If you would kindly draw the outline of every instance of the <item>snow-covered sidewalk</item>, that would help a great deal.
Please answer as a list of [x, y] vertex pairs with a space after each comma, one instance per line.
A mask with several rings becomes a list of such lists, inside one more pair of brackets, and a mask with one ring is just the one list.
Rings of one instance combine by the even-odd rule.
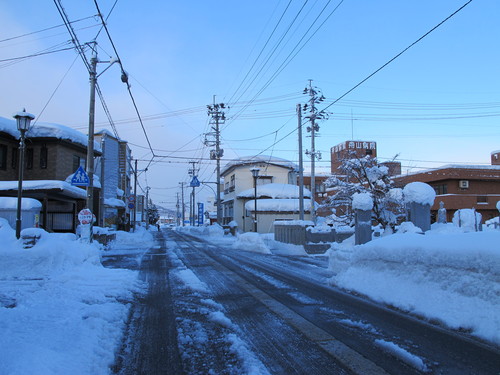
[[[137, 271], [103, 268], [100, 259], [102, 248], [99, 244], [83, 244], [71, 234], [52, 234], [43, 232], [40, 240], [32, 249], [23, 249], [21, 241], [16, 240], [14, 232], [5, 220], [0, 219], [0, 320], [0, 373], [4, 375], [27, 374], [109, 374], [128, 314], [129, 304], [135, 293], [141, 293], [144, 287], [137, 277]], [[119, 247], [137, 236], [136, 247], [150, 247], [153, 241], [151, 235], [143, 230], [135, 234], [119, 232], [114, 247]]]
[[363, 294], [376, 301], [393, 306], [433, 321], [437, 321], [450, 328], [468, 331], [473, 335], [500, 346], [500, 231], [492, 231], [465, 233], [459, 231], [450, 224], [439, 225], [434, 224], [433, 229], [424, 235], [412, 233], [396, 234], [374, 240], [364, 245], [354, 246], [353, 240], [333, 245], [330, 255], [330, 266], [335, 275], [330, 281], [334, 285]]

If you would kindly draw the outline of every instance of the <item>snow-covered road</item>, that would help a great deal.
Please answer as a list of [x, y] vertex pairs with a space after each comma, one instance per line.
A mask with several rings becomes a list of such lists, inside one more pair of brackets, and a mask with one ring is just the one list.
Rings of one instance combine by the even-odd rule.
[[416, 373], [491, 374], [498, 370], [499, 352], [464, 334], [453, 332], [406, 315], [398, 311], [365, 300], [328, 286], [326, 280], [331, 277], [326, 257], [290, 257], [246, 252], [212, 244], [168, 230], [166, 246], [171, 265], [169, 275], [175, 309], [180, 351], [184, 369], [191, 374], [216, 372], [232, 374], [331, 373], [340, 374], [344, 372], [407, 374]]

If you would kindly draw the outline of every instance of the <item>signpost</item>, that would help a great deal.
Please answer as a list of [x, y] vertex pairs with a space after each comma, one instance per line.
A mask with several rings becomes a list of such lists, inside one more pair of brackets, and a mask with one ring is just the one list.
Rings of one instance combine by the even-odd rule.
[[79, 166], [77, 170], [74, 174], [71, 180], [71, 184], [75, 186], [89, 186], [90, 182], [89, 176], [88, 175], [85, 171], [82, 166]]
[[87, 242], [92, 242], [92, 225], [96, 220], [95, 215], [87, 208], [83, 208], [78, 214], [78, 219], [81, 225], [80, 232], [81, 240]]
[[198, 226], [202, 226], [203, 225], [204, 217], [204, 204], [202, 203], [198, 203]]

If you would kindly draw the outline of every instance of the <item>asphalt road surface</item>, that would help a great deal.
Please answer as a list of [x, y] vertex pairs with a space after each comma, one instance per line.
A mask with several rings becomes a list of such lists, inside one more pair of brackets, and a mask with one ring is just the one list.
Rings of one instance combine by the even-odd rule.
[[[140, 263], [140, 276], [148, 285], [148, 295], [137, 297], [132, 308], [124, 339], [113, 370], [117, 374], [319, 374], [500, 374], [500, 350], [469, 336], [466, 332], [456, 332], [340, 290], [328, 285], [329, 274], [326, 257], [296, 257], [252, 253], [212, 244], [169, 230], [157, 234], [158, 245], [144, 254]], [[125, 254], [106, 261], [107, 266], [137, 269], [137, 263]]]

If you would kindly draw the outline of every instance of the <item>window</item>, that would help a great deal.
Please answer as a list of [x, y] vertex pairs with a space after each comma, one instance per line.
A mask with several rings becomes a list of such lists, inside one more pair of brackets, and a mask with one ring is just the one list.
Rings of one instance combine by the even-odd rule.
[[45, 169], [47, 168], [48, 158], [48, 150], [45, 144], [41, 147], [40, 156], [40, 167], [41, 169]]
[[229, 191], [234, 191], [235, 189], [235, 175], [233, 175], [235, 174], [231, 175], [230, 180]]
[[366, 149], [366, 155], [372, 155], [373, 154], [373, 150], [369, 149]]
[[34, 152], [33, 148], [27, 148], [26, 151], [26, 169], [33, 169], [33, 164]]
[[17, 168], [18, 160], [18, 152], [19, 152], [18, 148], [14, 147], [12, 148], [11, 159], [11, 167], [12, 169], [16, 169]]
[[7, 146], [5, 145], [0, 145], [0, 168], [1, 170], [5, 170], [7, 165]]
[[437, 185], [433, 186], [434, 189], [436, 193], [436, 195], [443, 195], [448, 193], [447, 190], [447, 185], [445, 184], [440, 184], [442, 185]]
[[477, 196], [477, 203], [480, 204], [487, 204], [488, 202], [488, 197], [486, 196]]
[[80, 157], [77, 155], [73, 155], [73, 171], [76, 171], [81, 165], [84, 170], [86, 166], [86, 161], [85, 159]]

